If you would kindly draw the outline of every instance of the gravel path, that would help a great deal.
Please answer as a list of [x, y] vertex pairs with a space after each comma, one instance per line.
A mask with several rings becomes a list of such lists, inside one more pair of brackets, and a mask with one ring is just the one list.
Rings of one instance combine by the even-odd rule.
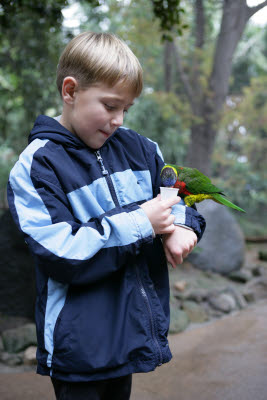
[[[267, 301], [261, 301], [244, 310], [216, 321], [170, 337], [170, 346], [174, 357], [170, 363], [158, 368], [152, 373], [135, 375], [131, 400], [261, 400], [267, 400]], [[6, 370], [0, 376], [0, 400], [54, 400], [54, 395], [49, 378], [41, 377], [32, 372], [12, 373]]]

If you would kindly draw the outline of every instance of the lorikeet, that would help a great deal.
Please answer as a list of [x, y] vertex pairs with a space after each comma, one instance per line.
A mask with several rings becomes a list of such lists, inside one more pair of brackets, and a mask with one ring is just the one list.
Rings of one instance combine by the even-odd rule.
[[195, 168], [184, 167], [168, 164], [162, 168], [161, 175], [161, 180], [162, 186], [179, 188], [179, 196], [184, 199], [186, 206], [192, 206], [196, 202], [200, 202], [206, 199], [210, 199], [216, 202], [229, 207], [235, 209], [239, 211], [245, 212], [243, 209], [237, 206], [225, 198], [223, 193], [220, 189], [213, 185], [210, 179]]

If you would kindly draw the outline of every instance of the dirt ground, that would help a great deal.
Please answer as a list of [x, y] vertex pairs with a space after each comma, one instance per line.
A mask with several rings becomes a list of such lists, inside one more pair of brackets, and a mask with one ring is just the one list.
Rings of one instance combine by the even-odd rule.
[[[267, 301], [263, 300], [237, 313], [208, 324], [170, 336], [170, 345], [173, 355], [172, 361], [158, 368], [153, 372], [146, 374], [134, 374], [132, 400], [267, 400]], [[22, 373], [0, 373], [0, 400], [51, 400], [55, 399], [49, 378], [40, 377], [33, 372], [26, 372]]]

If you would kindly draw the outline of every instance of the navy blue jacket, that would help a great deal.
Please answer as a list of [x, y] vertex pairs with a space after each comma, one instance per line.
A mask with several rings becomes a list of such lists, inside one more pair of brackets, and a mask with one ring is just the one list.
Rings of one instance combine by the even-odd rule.
[[[167, 340], [169, 324], [169, 289], [167, 265], [160, 237], [153, 238], [153, 231], [149, 220], [139, 205], [157, 195], [159, 191], [160, 179], [159, 175], [164, 163], [155, 143], [131, 130], [120, 127], [107, 142], [97, 151], [92, 150], [55, 120], [45, 116], [39, 116], [29, 137], [29, 144], [11, 171], [8, 186], [8, 201], [13, 218], [23, 233], [36, 262], [36, 282], [37, 286], [36, 319], [38, 343], [38, 373], [59, 379], [73, 381], [97, 380], [117, 377], [136, 372], [147, 372], [170, 360], [171, 356]], [[205, 221], [195, 210], [180, 203], [173, 207], [177, 223], [191, 227], [200, 239], [205, 227]]]

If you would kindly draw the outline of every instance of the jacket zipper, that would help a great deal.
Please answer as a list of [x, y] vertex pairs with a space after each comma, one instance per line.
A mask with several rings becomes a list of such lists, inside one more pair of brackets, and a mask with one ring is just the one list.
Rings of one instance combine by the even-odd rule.
[[135, 264], [136, 273], [139, 286], [141, 294], [144, 300], [148, 310], [150, 319], [151, 329], [152, 337], [155, 344], [158, 350], [159, 356], [159, 362], [158, 366], [161, 366], [163, 361], [163, 357], [158, 340], [157, 339], [155, 327], [155, 322], [154, 322], [152, 310], [149, 301], [148, 296], [146, 292], [140, 276], [139, 270], [137, 266]]
[[99, 163], [101, 168], [102, 174], [105, 178], [109, 188], [113, 201], [116, 207], [120, 207], [120, 206], [115, 190], [112, 180], [109, 174], [104, 165], [103, 160], [101, 154], [99, 150], [95, 151], [95, 153], [98, 162]]
[[[142, 283], [142, 282], [137, 265], [136, 267], [135, 265], [137, 278], [141, 294], [144, 300], [148, 310], [150, 320], [152, 336], [154, 342], [158, 350], [159, 354], [159, 366], [162, 365], [163, 358], [161, 349], [156, 336], [155, 325], [151, 308], [147, 294]], [[104, 165], [103, 160], [101, 154], [99, 150], [98, 149], [95, 153], [97, 160], [100, 165], [102, 173], [106, 180], [113, 200], [116, 207], [120, 207], [115, 190], [113, 183], [109, 174]]]

